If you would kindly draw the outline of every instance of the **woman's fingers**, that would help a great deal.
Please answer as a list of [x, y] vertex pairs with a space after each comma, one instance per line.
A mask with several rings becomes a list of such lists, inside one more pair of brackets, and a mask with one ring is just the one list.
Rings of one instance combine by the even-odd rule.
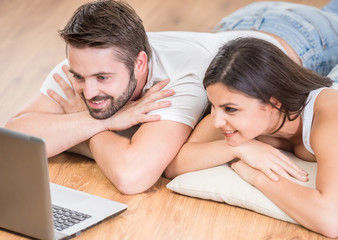
[[307, 175], [309, 175], [293, 161], [283, 154], [284, 153], [279, 152], [278, 156], [274, 159], [275, 165], [276, 166], [273, 170], [278, 173], [278, 174], [291, 180], [295, 178], [301, 181], [308, 181]]
[[263, 172], [269, 178], [274, 181], [278, 181], [280, 176], [285, 178], [291, 181], [295, 181], [295, 179], [302, 181], [308, 181], [307, 173], [303, 170], [295, 163], [276, 148], [276, 152], [272, 151], [271, 154], [267, 154], [258, 161], [255, 168]]
[[278, 181], [279, 179], [279, 178], [276, 173], [269, 168], [265, 168], [267, 169], [263, 170], [264, 174], [272, 180], [274, 181]]
[[288, 157], [281, 152], [279, 150], [278, 153], [279, 158], [289, 166], [296, 170], [303, 175], [307, 176], [309, 174], [306, 172], [293, 161]]

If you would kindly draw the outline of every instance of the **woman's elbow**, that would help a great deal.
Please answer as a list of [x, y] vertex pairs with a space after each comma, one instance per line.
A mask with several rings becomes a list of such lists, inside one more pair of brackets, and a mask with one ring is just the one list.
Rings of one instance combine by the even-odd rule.
[[327, 220], [326, 223], [323, 224], [322, 229], [322, 234], [327, 237], [332, 238], [337, 238], [338, 236], [338, 215], [336, 214], [335, 216], [331, 216], [330, 219]]
[[176, 170], [174, 166], [173, 165], [169, 165], [165, 170], [164, 172], [164, 176], [169, 179], [172, 179], [179, 175]]
[[324, 214], [320, 217], [324, 220], [319, 224], [318, 229], [319, 227], [318, 232], [323, 235], [330, 238], [337, 238], [338, 236], [338, 211], [337, 207], [334, 207], [334, 210], [328, 210], [327, 213], [322, 213]]

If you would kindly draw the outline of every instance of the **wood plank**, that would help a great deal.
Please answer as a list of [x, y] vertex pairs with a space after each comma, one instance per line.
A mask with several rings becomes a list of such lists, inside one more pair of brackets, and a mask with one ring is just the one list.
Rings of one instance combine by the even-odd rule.
[[[128, 210], [119, 216], [104, 222], [78, 236], [76, 239], [196, 239], [300, 239], [321, 240], [326, 238], [297, 225], [288, 223], [264, 216], [251, 211], [221, 203], [193, 198], [176, 194], [164, 187], [170, 180], [162, 178], [149, 190], [141, 194], [129, 196], [120, 194], [102, 173], [94, 161], [74, 154], [65, 153], [49, 159], [50, 181], [66, 186], [125, 203], [129, 205]], [[22, 105], [38, 91], [42, 82], [52, 68], [65, 57], [64, 43], [58, 36], [57, 30], [63, 27], [76, 8], [87, 0], [1, 0], [0, 5], [0, 109], [0, 127], [4, 124], [16, 111]], [[246, 0], [172, 0], [168, 1], [156, 0], [129, 0], [128, 2], [134, 7], [143, 20], [147, 31], [211, 31], [218, 21], [235, 10], [254, 1]], [[320, 7], [327, 3], [327, 0], [296, 0], [291, 2], [304, 3]], [[26, 239], [14, 234], [0, 230], [0, 239]]]

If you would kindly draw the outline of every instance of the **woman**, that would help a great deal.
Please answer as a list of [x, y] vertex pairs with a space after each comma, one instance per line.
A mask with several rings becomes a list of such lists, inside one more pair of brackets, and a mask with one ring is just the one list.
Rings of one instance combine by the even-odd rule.
[[[237, 159], [230, 166], [245, 180], [259, 189], [292, 218], [309, 229], [329, 237], [338, 237], [338, 157], [338, 110], [338, 86], [330, 78], [321, 76], [298, 65], [273, 45], [263, 40], [248, 38], [234, 40], [221, 48], [211, 63], [205, 75], [204, 82], [212, 107], [211, 114], [203, 119], [166, 171], [167, 177], [173, 177], [182, 173], [219, 165]], [[296, 178], [303, 181], [307, 181], [306, 173], [300, 169], [277, 149], [292, 151], [298, 157], [307, 161], [316, 161], [318, 166], [316, 189], [311, 189], [300, 185], [292, 181]]]

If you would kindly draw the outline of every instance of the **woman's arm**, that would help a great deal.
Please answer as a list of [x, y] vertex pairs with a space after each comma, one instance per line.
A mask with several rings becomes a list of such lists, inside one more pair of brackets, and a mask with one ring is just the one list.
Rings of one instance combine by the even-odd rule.
[[223, 136], [222, 132], [217, 129], [213, 127], [212, 121], [212, 117], [208, 114], [196, 127], [188, 139], [172, 162], [168, 166], [165, 172], [166, 177], [170, 178], [174, 178], [176, 176], [187, 172], [199, 170], [223, 164], [224, 163], [230, 161], [236, 157], [228, 148]]
[[277, 149], [269, 145], [256, 140], [251, 140], [239, 146], [233, 147], [229, 146], [224, 138], [223, 133], [217, 129], [213, 127], [212, 118], [209, 114], [198, 124], [186, 143], [183, 146], [175, 158], [166, 169], [165, 173], [167, 178], [173, 178], [179, 175], [187, 172], [200, 170], [220, 165], [228, 162], [236, 158], [242, 159], [252, 167], [261, 171], [275, 181], [279, 179], [276, 173], [289, 179], [293, 180], [292, 176], [302, 181], [307, 181], [306, 173], [300, 169], [297, 165]]
[[[330, 92], [324, 95], [319, 95], [316, 102], [314, 110], [315, 113], [312, 128], [310, 141], [316, 157], [318, 168], [316, 182], [316, 189], [307, 188], [282, 178], [277, 183], [270, 180], [263, 174], [240, 161], [232, 164], [233, 169], [244, 179], [259, 189], [277, 205], [296, 221], [309, 229], [322, 234], [326, 236], [334, 238], [338, 237], [338, 147], [338, 112], [338, 92]], [[332, 98], [332, 95], [337, 95], [337, 97]]]
[[329, 237], [337, 238], [337, 212], [336, 207], [334, 207], [331, 200], [317, 189], [308, 188], [283, 178], [276, 182], [272, 181], [265, 175], [261, 172], [249, 166], [242, 161], [237, 161], [230, 166], [246, 181], [260, 190], [279, 207], [300, 224], [309, 229]]

